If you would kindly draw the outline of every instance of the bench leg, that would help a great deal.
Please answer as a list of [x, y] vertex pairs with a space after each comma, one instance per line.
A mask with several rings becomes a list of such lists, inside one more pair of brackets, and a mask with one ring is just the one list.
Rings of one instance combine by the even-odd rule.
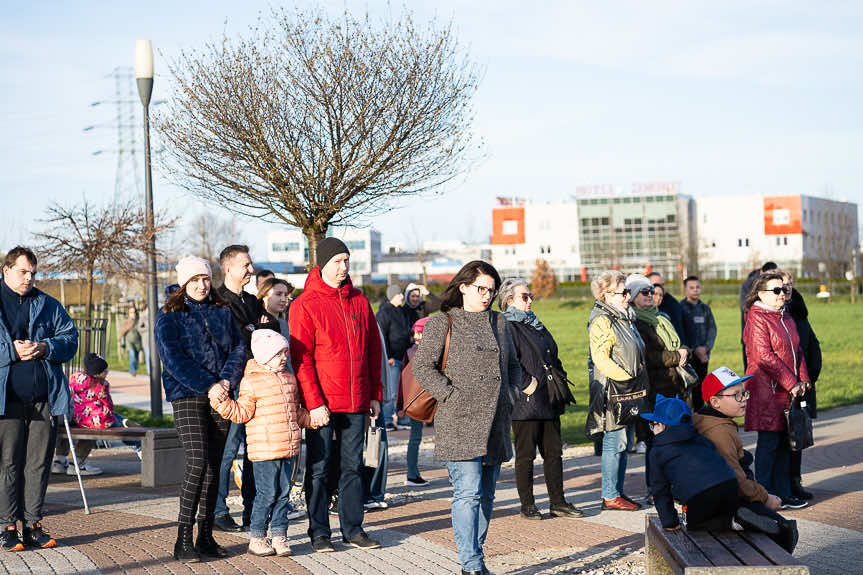
[[662, 553], [652, 541], [651, 537], [646, 532], [645, 537], [645, 549], [646, 575], [672, 575], [673, 572], [666, 562]]

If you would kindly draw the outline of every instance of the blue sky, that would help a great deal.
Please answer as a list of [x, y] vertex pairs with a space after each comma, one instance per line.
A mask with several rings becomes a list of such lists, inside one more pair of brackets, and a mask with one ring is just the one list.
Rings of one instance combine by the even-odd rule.
[[[475, 2], [451, 0], [432, 3], [406, 3], [419, 21], [432, 16], [452, 21], [460, 39], [485, 72], [476, 100], [476, 133], [484, 140], [487, 158], [443, 195], [411, 199], [400, 209], [370, 221], [385, 237], [411, 247], [417, 238], [483, 241], [490, 234], [490, 212], [495, 196], [514, 195], [540, 202], [567, 199], [578, 185], [681, 180], [683, 192], [694, 196], [724, 194], [812, 194], [863, 202], [863, 65], [863, 2]], [[92, 152], [113, 149], [116, 132], [106, 128], [84, 133], [83, 127], [112, 121], [113, 107], [89, 104], [113, 98], [114, 86], [108, 75], [114, 67], [131, 65], [136, 38], [151, 38], [156, 52], [155, 99], [171, 97], [167, 64], [182, 48], [199, 48], [205, 41], [244, 33], [271, 2], [7, 2], [0, 26], [0, 190], [3, 200], [0, 248], [26, 241], [49, 202], [75, 203], [84, 194], [97, 203], [113, 196], [116, 156]], [[158, 172], [154, 184], [156, 205], [194, 214], [200, 201], [186, 196]], [[328, 10], [368, 11], [372, 16], [400, 10], [384, 2], [323, 3]], [[266, 225], [243, 221], [244, 240], [263, 251]]]

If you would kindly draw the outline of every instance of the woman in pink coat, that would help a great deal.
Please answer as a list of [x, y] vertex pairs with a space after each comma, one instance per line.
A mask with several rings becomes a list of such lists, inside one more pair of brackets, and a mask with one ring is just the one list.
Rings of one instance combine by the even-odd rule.
[[745, 302], [746, 322], [743, 337], [748, 363], [746, 375], [753, 377], [745, 384], [750, 397], [746, 407], [745, 429], [758, 431], [755, 461], [755, 479], [770, 492], [778, 495], [782, 501], [782, 508], [803, 508], [808, 502], [792, 496], [790, 480], [790, 456], [784, 412], [790, 405], [791, 397], [803, 394], [809, 385], [809, 379], [794, 321], [785, 310], [786, 298], [790, 295], [784, 286], [781, 273], [765, 273], [757, 279]]

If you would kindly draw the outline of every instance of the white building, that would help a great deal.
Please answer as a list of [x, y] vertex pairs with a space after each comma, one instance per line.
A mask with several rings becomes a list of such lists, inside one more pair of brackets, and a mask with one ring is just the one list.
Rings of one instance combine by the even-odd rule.
[[[327, 237], [335, 237], [343, 241], [350, 251], [350, 272], [352, 280], [355, 284], [360, 285], [368, 280], [376, 267], [381, 254], [381, 234], [377, 230], [346, 227], [331, 227], [327, 233]], [[308, 261], [308, 243], [304, 234], [297, 228], [284, 228], [269, 232], [267, 236], [268, 256], [269, 262], [284, 263], [291, 265], [295, 270], [304, 269]], [[266, 265], [267, 261], [261, 264]]]

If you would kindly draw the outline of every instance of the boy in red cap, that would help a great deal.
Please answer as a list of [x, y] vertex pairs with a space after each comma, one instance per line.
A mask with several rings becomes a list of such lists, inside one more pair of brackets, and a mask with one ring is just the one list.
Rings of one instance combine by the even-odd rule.
[[795, 521], [786, 519], [775, 512], [781, 507], [780, 497], [768, 493], [766, 489], [756, 481], [750, 467], [753, 461], [752, 454], [744, 450], [739, 436], [737, 423], [732, 418], [744, 416], [748, 394], [742, 383], [752, 376], [739, 377], [728, 367], [723, 366], [707, 375], [701, 384], [701, 394], [705, 404], [693, 417], [693, 424], [698, 432], [712, 443], [737, 476], [738, 492], [743, 508], [759, 516], [754, 519], [762, 530], [790, 553], [795, 547], [798, 535]]

